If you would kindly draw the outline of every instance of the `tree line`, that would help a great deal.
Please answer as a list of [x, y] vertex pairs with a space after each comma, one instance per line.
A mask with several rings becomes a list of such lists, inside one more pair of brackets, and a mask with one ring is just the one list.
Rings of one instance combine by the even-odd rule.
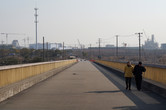
[[10, 48], [12, 49], [0, 49], [0, 66], [7, 65], [22, 64], [29, 63], [33, 63], [47, 61], [54, 61], [63, 59], [67, 59], [70, 54], [71, 54], [72, 50], [63, 50], [65, 51], [60, 50], [56, 49], [58, 50], [47, 50], [43, 51], [42, 49], [37, 50], [33, 49], [21, 48], [23, 49], [16, 49]]

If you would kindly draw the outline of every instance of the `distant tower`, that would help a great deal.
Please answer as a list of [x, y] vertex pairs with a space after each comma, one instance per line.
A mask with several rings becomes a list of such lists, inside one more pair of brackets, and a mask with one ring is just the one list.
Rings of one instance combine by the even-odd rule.
[[38, 23], [37, 19], [38, 15], [37, 12], [38, 8], [34, 8], [35, 12], [35, 16], [34, 14], [35, 18], [35, 22], [36, 34], [36, 49], [38, 49], [37, 40], [37, 23]]

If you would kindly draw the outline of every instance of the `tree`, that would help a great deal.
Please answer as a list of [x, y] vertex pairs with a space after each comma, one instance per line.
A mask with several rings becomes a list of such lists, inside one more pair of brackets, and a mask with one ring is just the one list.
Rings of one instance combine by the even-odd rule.
[[18, 64], [22, 63], [23, 59], [21, 57], [13, 56], [7, 56], [9, 57], [1, 58], [0, 61], [0, 65], [11, 65]]

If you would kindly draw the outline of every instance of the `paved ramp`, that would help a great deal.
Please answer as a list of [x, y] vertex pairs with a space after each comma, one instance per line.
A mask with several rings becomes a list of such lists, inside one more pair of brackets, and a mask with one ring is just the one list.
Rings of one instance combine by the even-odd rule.
[[[166, 99], [154, 94], [149, 95], [143, 92], [138, 92], [134, 87], [132, 91], [126, 91], [125, 89], [123, 80], [113, 75], [106, 70], [96, 65], [96, 67], [88, 61], [82, 61], [73, 66], [66, 70], [28, 89], [13, 97], [5, 101], [0, 104], [0, 110], [166, 110]], [[142, 99], [138, 97], [143, 95], [143, 99]], [[159, 108], [160, 109], [156, 109], [156, 107]]]

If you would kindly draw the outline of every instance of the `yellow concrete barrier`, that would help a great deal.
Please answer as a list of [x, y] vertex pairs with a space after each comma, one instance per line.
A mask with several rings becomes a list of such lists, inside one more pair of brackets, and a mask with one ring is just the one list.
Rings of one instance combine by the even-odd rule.
[[[143, 74], [143, 77], [163, 84], [166, 84], [166, 68], [153, 67], [149, 66], [145, 66], [146, 70], [145, 74]], [[123, 71], [126, 64], [127, 63], [121, 63], [108, 61], [98, 60], [94, 61], [96, 62], [104, 65], [111, 67], [115, 69], [117, 69], [121, 71]]]
[[54, 69], [63, 67], [76, 62], [76, 59], [72, 59], [74, 60], [66, 60], [60, 61], [48, 62], [40, 63], [30, 64], [11, 66], [3, 68], [0, 69], [0, 87], [1, 87], [17, 82], [33, 76], [49, 71]]

